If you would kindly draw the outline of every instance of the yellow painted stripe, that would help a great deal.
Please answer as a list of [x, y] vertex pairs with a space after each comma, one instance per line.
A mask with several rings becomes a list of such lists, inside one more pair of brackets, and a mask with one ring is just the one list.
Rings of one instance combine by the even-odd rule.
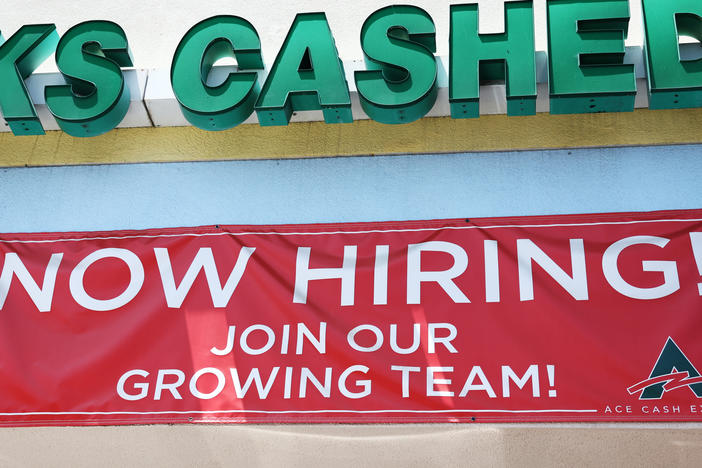
[[366, 120], [331, 125], [320, 122], [295, 123], [285, 127], [261, 127], [257, 125], [246, 125], [222, 132], [207, 132], [191, 127], [117, 129], [99, 137], [78, 139], [61, 132], [49, 132], [41, 137], [17, 136], [7, 133], [0, 134], [0, 167], [186, 161], [262, 159], [392, 154], [467, 152], [531, 149], [702, 143], [702, 109], [666, 110], [653, 111], [642, 109], [629, 113], [560, 115], [541, 114], [525, 117], [509, 117], [505, 115], [488, 115], [476, 119], [426, 118], [407, 125], [385, 125]]

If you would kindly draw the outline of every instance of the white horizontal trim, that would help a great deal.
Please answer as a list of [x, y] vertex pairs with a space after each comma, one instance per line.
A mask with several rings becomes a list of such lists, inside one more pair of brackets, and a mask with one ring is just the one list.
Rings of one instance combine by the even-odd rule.
[[10, 244], [15, 243], [28, 244], [41, 243], [71, 242], [97, 240], [111, 240], [145, 238], [195, 237], [224, 236], [266, 235], [279, 236], [308, 235], [346, 235], [380, 233], [411, 232], [418, 232], [442, 230], [494, 229], [505, 228], [539, 228], [581, 226], [617, 225], [623, 225], [668, 222], [702, 222], [701, 218], [691, 218], [689, 219], [666, 219], [646, 220], [579, 223], [564, 223], [523, 225], [518, 224], [483, 226], [439, 226], [432, 228], [399, 229], [346, 231], [304, 232], [273, 232], [269, 231], [241, 232], [190, 233], [170, 234], [138, 235], [94, 237], [38, 240], [4, 240], [0, 239], [0, 243]]
[[580, 413], [598, 413], [597, 409], [556, 409], [534, 410], [511, 410], [489, 409], [464, 409], [442, 410], [347, 410], [343, 409], [331, 410], [250, 410], [223, 410], [201, 411], [155, 411], [149, 412], [125, 411], [103, 412], [30, 412], [0, 413], [1, 416], [64, 415], [133, 415], [200, 414], [238, 414], [243, 413], [266, 414], [313, 414], [336, 413], [371, 414], [392, 413], [431, 414], [460, 413]]

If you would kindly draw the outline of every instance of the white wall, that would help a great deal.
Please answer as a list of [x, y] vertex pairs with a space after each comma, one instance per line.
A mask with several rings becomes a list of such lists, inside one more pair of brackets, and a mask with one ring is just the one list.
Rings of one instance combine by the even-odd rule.
[[[262, 40], [263, 55], [265, 63], [272, 63], [295, 15], [302, 12], [326, 12], [342, 60], [362, 59], [359, 41], [361, 27], [365, 19], [377, 9], [392, 4], [410, 4], [418, 6], [430, 13], [436, 24], [438, 55], [448, 55], [448, 36], [449, 4], [479, 3], [475, 0], [462, 1], [431, 0], [403, 1], [381, 0], [303, 0], [290, 1], [270, 0], [243, 1], [239, 0], [212, 0], [204, 2], [184, 0], [73, 0], [69, 2], [58, 0], [3, 0], [0, 30], [6, 38], [23, 24], [40, 23], [56, 23], [60, 35], [79, 22], [98, 19], [109, 19], [121, 25], [127, 34], [134, 55], [136, 68], [170, 68], [170, 61], [177, 44], [188, 29], [201, 20], [214, 15], [226, 14], [244, 17], [255, 26]], [[480, 0], [481, 8], [480, 24], [481, 32], [502, 32], [503, 25], [501, 0]], [[545, 0], [535, 0], [536, 50], [546, 50]], [[642, 45], [640, 5], [639, 0], [630, 0], [631, 20], [628, 45]], [[42, 70], [54, 70], [48, 63]]]

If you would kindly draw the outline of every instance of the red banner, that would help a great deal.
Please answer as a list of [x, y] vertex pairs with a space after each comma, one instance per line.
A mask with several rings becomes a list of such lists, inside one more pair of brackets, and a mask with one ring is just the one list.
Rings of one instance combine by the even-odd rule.
[[211, 422], [327, 422], [702, 421], [702, 210], [646, 213], [293, 226], [226, 226], [99, 233], [8, 234], [0, 237], [0, 424], [7, 426]]

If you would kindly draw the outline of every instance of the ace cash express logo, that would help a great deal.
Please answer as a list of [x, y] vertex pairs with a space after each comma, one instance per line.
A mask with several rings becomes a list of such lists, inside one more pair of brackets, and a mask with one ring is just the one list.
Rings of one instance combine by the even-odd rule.
[[702, 377], [700, 373], [670, 336], [666, 342], [654, 366], [648, 379], [639, 382], [627, 388], [628, 393], [632, 395], [641, 392], [638, 400], [660, 400], [665, 393], [687, 386], [698, 398], [702, 398]]

